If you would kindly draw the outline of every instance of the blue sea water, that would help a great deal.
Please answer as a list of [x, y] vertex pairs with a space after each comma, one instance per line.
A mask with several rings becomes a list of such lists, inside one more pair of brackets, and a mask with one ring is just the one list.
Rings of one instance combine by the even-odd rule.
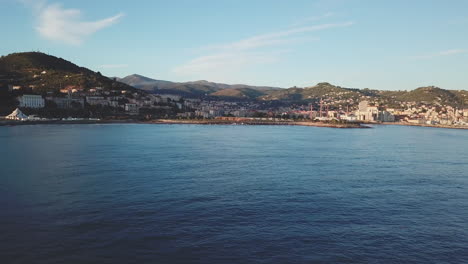
[[468, 263], [468, 131], [417, 127], [377, 126], [372, 129], [342, 129], [287, 126], [117, 125], [48, 125], [0, 127], [0, 263]]

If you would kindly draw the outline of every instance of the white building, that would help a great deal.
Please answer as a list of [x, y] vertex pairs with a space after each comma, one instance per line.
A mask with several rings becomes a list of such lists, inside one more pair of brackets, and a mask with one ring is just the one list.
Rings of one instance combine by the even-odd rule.
[[132, 113], [138, 113], [138, 108], [137, 104], [131, 103], [126, 103], [125, 106], [125, 111]]
[[28, 119], [28, 116], [23, 113], [22, 112], [21, 110], [17, 108], [17, 109], [13, 111], [10, 115], [9, 115], [4, 118], [11, 120], [18, 120], [23, 121]]
[[20, 107], [33, 108], [43, 108], [45, 105], [45, 100], [39, 95], [23, 95], [18, 98], [20, 104], [19, 105]]
[[378, 107], [374, 106], [368, 106], [368, 102], [367, 101], [363, 101], [359, 103], [359, 107], [358, 111], [355, 112], [356, 118], [356, 119], [360, 121], [373, 122], [377, 121], [386, 122], [394, 122], [395, 118], [393, 114], [387, 111], [379, 111]]
[[86, 96], [86, 102], [90, 105], [100, 105], [105, 106], [109, 105], [109, 101], [104, 97], [98, 96]]
[[353, 114], [348, 114], [350, 115], [345, 114], [347, 115], [340, 115], [340, 119], [343, 120], [350, 121], [348, 122], [353, 122], [357, 121], [357, 117]]
[[356, 112], [355, 114], [357, 118], [357, 120], [364, 121], [376, 121], [378, 117], [378, 108], [374, 106], [372, 107], [368, 106], [368, 101], [363, 101], [359, 103], [359, 108]]
[[46, 97], [47, 100], [52, 101], [56, 104], [58, 108], [64, 109], [73, 108], [74, 106], [77, 107], [83, 108], [84, 106], [84, 99], [82, 98], [73, 98], [69, 96], [70, 97]]

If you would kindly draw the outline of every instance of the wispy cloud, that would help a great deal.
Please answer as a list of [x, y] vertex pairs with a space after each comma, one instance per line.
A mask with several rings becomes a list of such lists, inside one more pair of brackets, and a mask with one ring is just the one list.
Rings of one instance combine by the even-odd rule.
[[[207, 54], [195, 58], [173, 69], [173, 72], [182, 75], [216, 78], [211, 76], [229, 72], [233, 72], [253, 65], [273, 63], [278, 61], [281, 55], [285, 53], [285, 46], [304, 40], [304, 34], [334, 28], [348, 27], [354, 24], [353, 22], [344, 22], [295, 27], [290, 29], [254, 36], [229, 43], [205, 46], [199, 49]], [[312, 40], [317, 41], [317, 37], [312, 38], [308, 37], [307, 40]]]
[[79, 45], [88, 37], [99, 31], [116, 23], [123, 17], [122, 13], [104, 19], [93, 21], [86, 21], [82, 18], [82, 14], [81, 10], [77, 9], [64, 8], [62, 5], [57, 3], [49, 4], [45, 1], [19, 0], [24, 4], [31, 8], [33, 10], [37, 20], [36, 31], [43, 37], [47, 39], [73, 45]]
[[128, 64], [103, 64], [105, 65], [100, 65], [99, 68], [106, 69], [111, 69], [124, 68], [128, 67]]
[[312, 22], [314, 22], [328, 18], [333, 17], [335, 14], [331, 12], [329, 12], [322, 15], [306, 17], [298, 20], [291, 25], [294, 27], [306, 24]]
[[276, 62], [278, 58], [279, 53], [245, 52], [226, 52], [222, 53], [219, 53], [208, 55], [198, 57], [174, 69], [174, 73], [185, 75], [203, 76], [209, 73], [216, 73], [218, 76], [233, 73], [246, 65], [251, 65]]
[[466, 49], [449, 49], [451, 50], [446, 50], [434, 53], [424, 55], [414, 56], [411, 58], [418, 59], [430, 59], [439, 57], [455, 55], [460, 54], [468, 53], [468, 50]]
[[353, 22], [344, 22], [346, 23], [325, 24], [292, 28], [292, 29], [265, 34], [263, 34], [241, 40], [226, 44], [209, 46], [204, 48], [231, 50], [247, 50], [269, 46], [291, 43], [294, 39], [288, 38], [297, 34], [310, 32], [323, 30], [333, 28], [341, 27], [345, 27], [353, 25]]
[[440, 52], [439, 53], [438, 55], [443, 56], [445, 56], [459, 54], [468, 52], [468, 50], [460, 49], [450, 49], [452, 50], [448, 50]]

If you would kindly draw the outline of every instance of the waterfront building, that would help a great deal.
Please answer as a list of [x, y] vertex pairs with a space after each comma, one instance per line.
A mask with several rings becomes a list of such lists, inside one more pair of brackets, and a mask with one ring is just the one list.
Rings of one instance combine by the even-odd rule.
[[363, 101], [359, 103], [359, 108], [355, 115], [356, 115], [358, 121], [367, 121], [371, 122], [376, 121], [378, 120], [378, 116], [379, 112], [378, 108], [374, 106], [368, 106], [368, 101]]
[[358, 120], [357, 119], [356, 115], [352, 114], [348, 114], [350, 115], [341, 115], [340, 118], [341, 120], [345, 120], [350, 122], [354, 122]]
[[19, 104], [20, 107], [33, 108], [44, 108], [45, 104], [45, 100], [39, 95], [23, 95], [18, 98]]
[[360, 121], [373, 122], [379, 121], [382, 122], [394, 122], [395, 120], [395, 115], [388, 111], [381, 111], [375, 106], [370, 106], [368, 105], [368, 101], [363, 101], [359, 103], [359, 108], [355, 113], [356, 119]]
[[387, 111], [380, 111], [378, 114], [378, 121], [385, 122], [395, 122], [395, 116], [391, 113]]
[[19, 108], [16, 108], [11, 114], [5, 117], [7, 119], [12, 120], [16, 120], [23, 121], [28, 119], [28, 116], [23, 113], [22, 112]]

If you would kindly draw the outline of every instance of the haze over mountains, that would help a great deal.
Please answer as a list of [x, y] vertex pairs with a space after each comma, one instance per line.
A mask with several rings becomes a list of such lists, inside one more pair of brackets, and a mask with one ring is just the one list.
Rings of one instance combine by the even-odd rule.
[[91, 70], [74, 64], [66, 60], [42, 53], [36, 52], [25, 52], [23, 53], [14, 53], [0, 58], [0, 88], [10, 85], [20, 85], [34, 87], [33, 91], [37, 93], [55, 92], [68, 85], [77, 86], [87, 89], [95, 87], [101, 87], [105, 89], [142, 91], [152, 93], [181, 95], [188, 98], [208, 98], [212, 100], [220, 99], [227, 100], [245, 100], [278, 101], [286, 103], [305, 103], [325, 98], [336, 101], [350, 101], [357, 102], [363, 98], [388, 104], [397, 104], [401, 102], [413, 102], [440, 105], [449, 105], [461, 107], [468, 107], [468, 90], [447, 90], [433, 86], [421, 87], [411, 91], [394, 91], [348, 88], [333, 85], [329, 83], [320, 83], [311, 87], [301, 88], [294, 87], [286, 89], [266, 86], [254, 86], [239, 84], [232, 85], [207, 81], [179, 82], [174, 82], [163, 80], [158, 80], [135, 74], [122, 78], [109, 78]]

